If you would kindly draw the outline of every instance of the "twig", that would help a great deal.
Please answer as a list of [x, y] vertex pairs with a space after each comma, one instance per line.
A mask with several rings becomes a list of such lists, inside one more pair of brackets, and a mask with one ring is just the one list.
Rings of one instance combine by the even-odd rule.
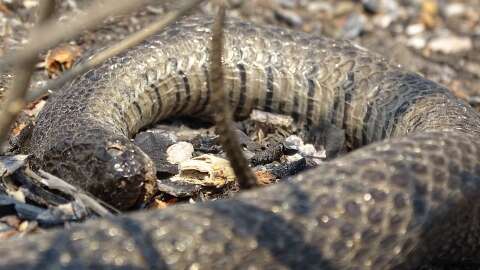
[[95, 3], [85, 9], [83, 13], [79, 15], [72, 12], [63, 15], [67, 18], [75, 18], [70, 21], [58, 23], [58, 20], [50, 20], [33, 31], [29, 38], [30, 42], [19, 52], [11, 52], [0, 61], [0, 70], [3, 70], [14, 63], [24, 62], [36, 56], [40, 52], [45, 50], [64, 40], [68, 40], [73, 38], [83, 31], [97, 26], [105, 19], [109, 16], [132, 11], [151, 2], [148, 0], [106, 0], [104, 1], [95, 1]]
[[112, 46], [98, 53], [91, 58], [68, 71], [63, 73], [61, 77], [48, 83], [48, 84], [38, 89], [31, 91], [27, 96], [27, 100], [32, 101], [45, 94], [49, 90], [53, 90], [60, 87], [77, 76], [102, 63], [107, 59], [128, 49], [138, 44], [150, 36], [154, 34], [184, 15], [206, 0], [195, 0], [189, 2], [178, 9], [160, 17], [157, 21], [149, 25], [142, 30], [131, 35]]
[[[0, 108], [0, 144], [1, 146], [8, 136], [11, 126], [20, 112], [26, 104], [25, 98], [35, 66], [36, 55], [32, 55], [24, 60], [15, 63], [13, 72], [14, 76], [14, 80], [9, 90], [6, 94], [4, 102]], [[37, 25], [32, 32], [35, 33], [50, 17], [53, 13], [55, 5], [55, 0], [41, 0], [38, 12]], [[31, 38], [35, 38], [39, 36], [31, 34]], [[31, 44], [33, 39], [29, 40]]]
[[[94, 212], [103, 217], [110, 217], [114, 215], [110, 212], [121, 213], [113, 207], [93, 197], [77, 187], [75, 187], [61, 179], [40, 169], [37, 174], [27, 167], [25, 170], [25, 174], [35, 180], [51, 189], [57, 190], [69, 195], [78, 200], [82, 202], [90, 209]], [[110, 211], [101, 204], [103, 204], [112, 210]]]
[[255, 175], [249, 166], [245, 157], [233, 128], [232, 117], [224, 91], [224, 72], [222, 63], [222, 59], [224, 42], [224, 33], [223, 29], [225, 20], [225, 8], [222, 0], [213, 28], [213, 35], [211, 43], [210, 63], [211, 77], [211, 83], [213, 91], [212, 99], [212, 103], [216, 109], [214, 117], [216, 124], [216, 132], [219, 136], [220, 143], [229, 159], [236, 176], [240, 188], [247, 189], [257, 186], [257, 181]]

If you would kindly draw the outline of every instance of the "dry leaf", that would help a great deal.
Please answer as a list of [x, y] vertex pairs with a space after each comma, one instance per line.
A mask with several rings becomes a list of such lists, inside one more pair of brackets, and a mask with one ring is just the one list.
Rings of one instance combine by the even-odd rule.
[[73, 65], [75, 61], [81, 54], [81, 49], [77, 45], [68, 45], [60, 46], [48, 52], [44, 62], [47, 72], [50, 78], [54, 78], [61, 74], [64, 71], [70, 69]]
[[275, 183], [276, 179], [276, 177], [272, 174], [270, 172], [264, 171], [256, 171], [255, 174], [257, 178], [257, 184], [261, 186], [269, 185], [270, 184]]

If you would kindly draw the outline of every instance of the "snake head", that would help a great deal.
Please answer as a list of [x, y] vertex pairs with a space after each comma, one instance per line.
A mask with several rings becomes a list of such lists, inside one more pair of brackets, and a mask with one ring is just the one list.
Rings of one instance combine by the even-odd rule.
[[105, 147], [96, 147], [95, 156], [98, 161], [95, 166], [99, 167], [95, 171], [99, 174], [93, 178], [102, 183], [98, 186], [93, 183], [90, 188], [91, 192], [116, 208], [124, 210], [147, 201], [154, 194], [156, 185], [156, 170], [153, 161], [138, 147], [129, 141], [122, 138], [106, 142]]
[[123, 137], [98, 139], [86, 138], [77, 138], [70, 140], [63, 138], [62, 142], [49, 149], [43, 156], [43, 161], [41, 167], [55, 175], [79, 187], [112, 206], [121, 210], [127, 210], [146, 201], [152, 197], [155, 191], [156, 183], [156, 170], [153, 161], [138, 147], [128, 139]]

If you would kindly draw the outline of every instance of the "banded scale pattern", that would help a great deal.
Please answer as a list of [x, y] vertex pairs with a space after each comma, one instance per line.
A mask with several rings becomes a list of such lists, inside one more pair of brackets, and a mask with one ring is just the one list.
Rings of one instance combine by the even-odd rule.
[[[347, 142], [351, 148], [369, 145], [276, 185], [243, 193], [233, 199], [194, 205], [175, 206], [165, 210], [131, 214], [107, 220], [91, 221], [68, 230], [60, 230], [1, 246], [0, 264], [11, 267], [80, 269], [84, 268], [235, 269], [291, 269], [414, 269], [423, 265], [450, 264], [465, 266], [475, 263], [480, 254], [479, 230], [480, 142], [480, 117], [471, 107], [454, 97], [446, 88], [392, 64], [383, 58], [350, 43], [278, 28], [262, 27], [231, 19], [225, 29], [226, 38], [224, 63], [228, 95], [238, 118], [246, 117], [253, 108], [290, 115], [298, 122], [309, 128], [329, 123], [345, 130]], [[149, 123], [174, 115], [185, 114], [197, 116], [208, 115], [211, 110], [207, 44], [211, 34], [211, 19], [196, 17], [177, 23], [141, 45], [85, 74], [53, 97], [40, 114], [29, 151], [36, 157], [38, 165], [124, 209], [147, 199], [155, 190], [155, 171], [150, 159], [129, 141], [130, 136]]]

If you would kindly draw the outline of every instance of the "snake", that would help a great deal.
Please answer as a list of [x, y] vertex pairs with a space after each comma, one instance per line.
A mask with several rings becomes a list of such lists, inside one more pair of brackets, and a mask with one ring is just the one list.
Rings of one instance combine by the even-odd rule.
[[[223, 61], [225, 91], [236, 118], [247, 117], [253, 109], [291, 116], [294, 121], [309, 130], [326, 124], [342, 129], [351, 152], [272, 185], [241, 192], [231, 198], [201, 203], [177, 205], [160, 210], [141, 211], [92, 220], [63, 229], [54, 229], [39, 235], [6, 241], [0, 248], [0, 265], [6, 268], [31, 269], [390, 269], [421, 269], [425, 267], [477, 267], [480, 262], [480, 117], [476, 111], [446, 88], [352, 42], [271, 26], [261, 26], [230, 17], [224, 27], [225, 35]], [[110, 59], [79, 77], [52, 96], [39, 114], [28, 148], [38, 166], [87, 191], [118, 208], [128, 210], [151, 198], [155, 192], [155, 168], [150, 158], [131, 142], [131, 137], [141, 129], [159, 120], [178, 115], [208, 117], [217, 105], [211, 103], [210, 69], [208, 65], [213, 19], [205, 16], [192, 16], [175, 23], [133, 48]]]

